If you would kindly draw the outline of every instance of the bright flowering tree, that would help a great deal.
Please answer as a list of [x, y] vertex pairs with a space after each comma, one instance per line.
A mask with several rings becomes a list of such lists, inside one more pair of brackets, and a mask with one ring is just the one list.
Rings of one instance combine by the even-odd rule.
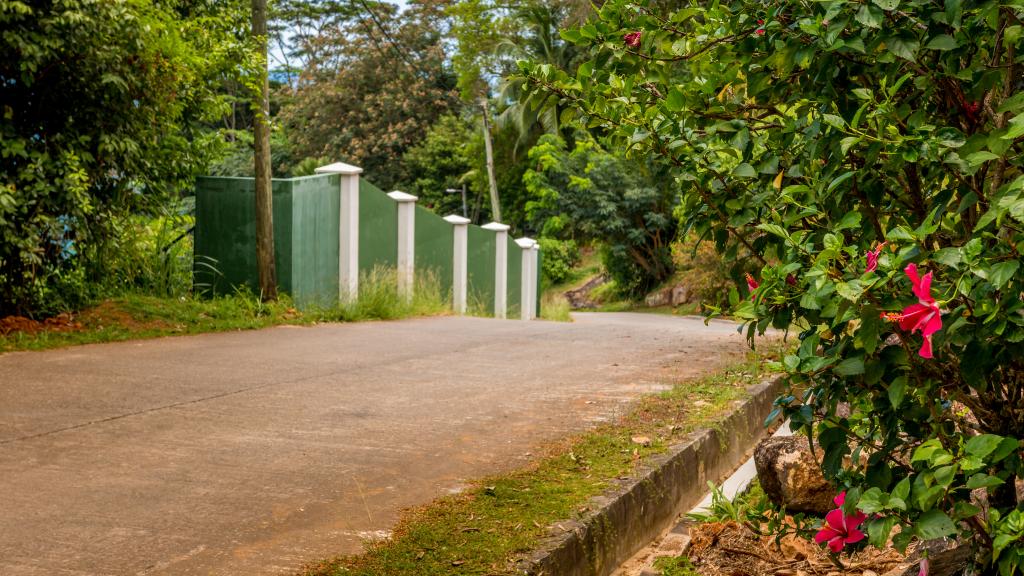
[[783, 360], [791, 392], [777, 401], [780, 410], [814, 440], [825, 474], [844, 492], [844, 518], [867, 514], [861, 526], [871, 544], [905, 546], [914, 540], [962, 534], [977, 548], [977, 563], [1007, 575], [1024, 566], [1024, 519], [1014, 483], [1024, 476], [1021, 440], [1024, 436], [1024, 279], [1019, 250], [1024, 239], [1024, 75], [1021, 1], [932, 0], [643, 2], [608, 0], [588, 24], [562, 32], [565, 39], [590, 48], [589, 59], [571, 71], [522, 62], [533, 89], [556, 94], [576, 112], [575, 119], [615, 148], [671, 166], [684, 194], [683, 213], [688, 225], [737, 259], [738, 290], [730, 314], [744, 320], [748, 336], [772, 328], [798, 333], [797, 349]]

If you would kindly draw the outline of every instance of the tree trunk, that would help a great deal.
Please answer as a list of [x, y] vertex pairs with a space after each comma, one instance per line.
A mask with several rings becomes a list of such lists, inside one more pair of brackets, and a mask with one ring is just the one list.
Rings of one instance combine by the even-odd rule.
[[260, 71], [261, 79], [258, 90], [253, 96], [254, 120], [254, 133], [256, 236], [257, 264], [260, 295], [263, 301], [272, 301], [277, 299], [277, 286], [274, 250], [270, 143], [269, 86], [267, 64], [267, 0], [252, 0], [252, 34], [259, 44], [262, 63]]
[[488, 103], [486, 94], [481, 94], [480, 99], [480, 103], [483, 112], [482, 121], [485, 145], [486, 160], [486, 164], [488, 175], [490, 194], [492, 213], [492, 217], [495, 222], [502, 222], [500, 204], [494, 168], [494, 163], [492, 141], [491, 136]]

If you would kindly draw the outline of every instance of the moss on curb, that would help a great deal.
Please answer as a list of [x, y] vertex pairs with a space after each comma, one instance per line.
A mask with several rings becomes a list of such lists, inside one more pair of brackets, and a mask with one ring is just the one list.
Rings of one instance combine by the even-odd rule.
[[[758, 368], [767, 360], [762, 352], [761, 358], [750, 356], [744, 363], [700, 380], [678, 383], [671, 390], [643, 398], [631, 411], [616, 422], [603, 425], [551, 448], [548, 455], [526, 468], [477, 481], [462, 494], [441, 498], [427, 505], [407, 512], [397, 525], [390, 539], [370, 544], [364, 554], [334, 558], [306, 568], [304, 576], [358, 575], [362, 576], [479, 574], [484, 575], [514, 574], [514, 563], [536, 547], [553, 530], [558, 533], [560, 520], [577, 519], [587, 512], [588, 501], [611, 487], [616, 480], [633, 474], [646, 456], [663, 452], [693, 430], [712, 424], [728, 414], [735, 401], [747, 397], [746, 387], [758, 381]], [[640, 435], [650, 440], [647, 445], [633, 441]]]

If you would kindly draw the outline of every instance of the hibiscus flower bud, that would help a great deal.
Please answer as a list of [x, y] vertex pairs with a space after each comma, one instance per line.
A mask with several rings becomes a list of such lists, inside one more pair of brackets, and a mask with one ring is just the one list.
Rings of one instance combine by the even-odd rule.
[[624, 35], [623, 40], [626, 45], [633, 48], [637, 48], [641, 45], [642, 31], [636, 31]]

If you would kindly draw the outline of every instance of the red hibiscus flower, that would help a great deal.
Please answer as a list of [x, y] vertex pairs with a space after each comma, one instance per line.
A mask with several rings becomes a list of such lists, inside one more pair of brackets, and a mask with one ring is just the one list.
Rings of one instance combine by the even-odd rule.
[[748, 288], [751, 293], [750, 301], [754, 301], [756, 298], [753, 292], [759, 287], [759, 283], [755, 280], [751, 274], [747, 273], [746, 272], [745, 276]]
[[623, 40], [628, 47], [637, 48], [641, 45], [642, 31], [636, 31], [624, 35]]
[[913, 332], [920, 332], [925, 340], [918, 354], [923, 358], [933, 358], [931, 336], [942, 328], [941, 311], [936, 301], [931, 295], [932, 271], [920, 278], [915, 264], [911, 263], [904, 270], [912, 284], [912, 290], [919, 302], [906, 307], [897, 319], [901, 329]]
[[762, 28], [758, 28], [760, 29], [755, 30], [755, 34], [760, 36], [765, 34], [765, 30]]
[[886, 244], [886, 242], [882, 242], [873, 250], [866, 251], [866, 268], [865, 272], [872, 272], [876, 270], [878, 265], [878, 258], [883, 248]]
[[852, 544], [865, 539], [865, 534], [857, 528], [866, 520], [866, 514], [859, 511], [853, 515], [845, 515], [842, 509], [845, 500], [845, 491], [833, 499], [838, 508], [829, 512], [825, 518], [825, 525], [814, 537], [815, 542], [819, 544], [827, 543], [830, 550], [834, 553], [839, 553], [846, 544]]

